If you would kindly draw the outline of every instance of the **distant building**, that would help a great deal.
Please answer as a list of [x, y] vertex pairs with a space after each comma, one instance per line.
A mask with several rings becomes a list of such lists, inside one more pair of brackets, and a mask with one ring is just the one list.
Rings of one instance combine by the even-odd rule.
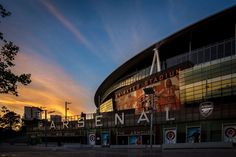
[[41, 120], [42, 118], [42, 109], [38, 107], [28, 106], [24, 106], [24, 119], [27, 120], [31, 120], [36, 119]]
[[62, 120], [62, 116], [60, 115], [50, 115], [50, 121], [59, 122], [63, 121]]

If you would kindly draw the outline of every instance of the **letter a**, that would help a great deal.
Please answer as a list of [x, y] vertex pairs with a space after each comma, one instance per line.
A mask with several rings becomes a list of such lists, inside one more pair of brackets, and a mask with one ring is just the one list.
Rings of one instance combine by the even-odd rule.
[[56, 129], [56, 127], [54, 121], [51, 121], [50, 128], [51, 129]]
[[144, 110], [143, 110], [139, 118], [137, 123], [140, 123], [142, 121], [147, 121], [149, 124], [149, 120]]

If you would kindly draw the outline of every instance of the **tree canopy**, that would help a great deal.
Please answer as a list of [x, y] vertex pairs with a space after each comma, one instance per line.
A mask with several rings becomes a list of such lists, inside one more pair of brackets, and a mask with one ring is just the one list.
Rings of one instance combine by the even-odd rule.
[[0, 128], [3, 128], [9, 130], [19, 130], [21, 126], [21, 120], [20, 115], [14, 112], [9, 110], [10, 109], [6, 109], [8, 108], [4, 106], [1, 108], [0, 123]]
[[[0, 52], [0, 93], [12, 94], [16, 96], [18, 96], [17, 85], [17, 83], [20, 83], [24, 85], [28, 85], [31, 81], [30, 76], [31, 78], [31, 74], [22, 74], [18, 75], [12, 72], [11, 69], [11, 68], [15, 66], [14, 62], [15, 58], [19, 51], [19, 47], [17, 46], [12, 42], [5, 39], [3, 34], [4, 33], [0, 32], [0, 45], [2, 45]], [[11, 15], [12, 14], [8, 11], [0, 4], [0, 19]], [[1, 24], [1, 19], [0, 22]]]

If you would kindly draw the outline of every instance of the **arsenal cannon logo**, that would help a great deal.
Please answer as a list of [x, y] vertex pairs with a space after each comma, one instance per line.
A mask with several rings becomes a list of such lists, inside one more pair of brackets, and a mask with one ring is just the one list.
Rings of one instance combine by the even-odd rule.
[[199, 109], [200, 113], [203, 117], [207, 117], [211, 115], [213, 111], [214, 107], [213, 102], [203, 102], [199, 105]]

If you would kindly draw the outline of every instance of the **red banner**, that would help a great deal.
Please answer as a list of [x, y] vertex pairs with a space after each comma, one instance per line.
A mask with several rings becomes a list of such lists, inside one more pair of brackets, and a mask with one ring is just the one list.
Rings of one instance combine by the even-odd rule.
[[[155, 92], [154, 103], [154, 109], [156, 112], [165, 111], [166, 106], [172, 110], [176, 110], [179, 109], [180, 105], [180, 101], [179, 82], [178, 75], [171, 78], [168, 78], [164, 80], [162, 80], [157, 83], [148, 86], [146, 87], [151, 87], [153, 88]], [[141, 88], [137, 90], [121, 96], [115, 99], [116, 105], [117, 110], [134, 109], [135, 109], [136, 113], [140, 113], [143, 110], [149, 110], [150, 108], [151, 101], [149, 96], [144, 97], [144, 93], [143, 88]]]

